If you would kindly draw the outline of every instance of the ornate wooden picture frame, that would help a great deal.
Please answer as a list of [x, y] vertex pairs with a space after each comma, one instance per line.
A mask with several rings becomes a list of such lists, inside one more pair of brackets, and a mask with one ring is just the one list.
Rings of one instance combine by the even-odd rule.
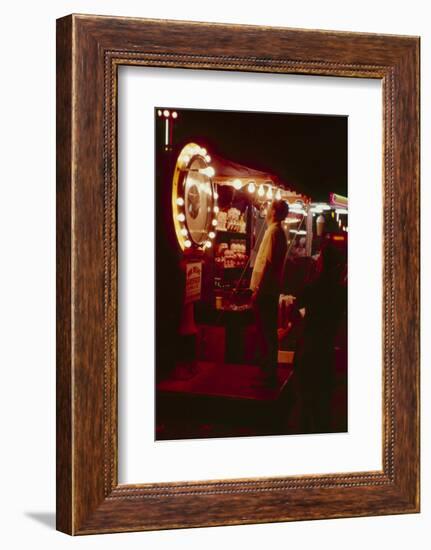
[[[57, 20], [57, 529], [70, 534], [83, 534], [389, 514], [419, 512], [419, 38], [413, 37], [216, 24], [73, 15]], [[130, 485], [118, 484], [117, 403], [117, 235], [116, 231], [117, 167], [117, 70], [120, 65], [183, 68], [381, 79], [383, 91], [383, 201], [384, 205], [383, 300], [383, 410], [382, 471], [269, 478]]]

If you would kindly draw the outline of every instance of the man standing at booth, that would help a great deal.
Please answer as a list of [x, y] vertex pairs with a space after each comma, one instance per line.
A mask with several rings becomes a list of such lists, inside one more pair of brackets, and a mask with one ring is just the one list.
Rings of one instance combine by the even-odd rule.
[[289, 209], [286, 201], [274, 200], [269, 207], [266, 220], [268, 226], [259, 248], [255, 261], [251, 278], [250, 287], [252, 291], [252, 302], [256, 320], [257, 333], [261, 357], [261, 366], [264, 370], [267, 382], [274, 385], [277, 380], [278, 346], [277, 330], [278, 326], [278, 306], [282, 285], [283, 269], [287, 248], [286, 238], [281, 223], [288, 215]]

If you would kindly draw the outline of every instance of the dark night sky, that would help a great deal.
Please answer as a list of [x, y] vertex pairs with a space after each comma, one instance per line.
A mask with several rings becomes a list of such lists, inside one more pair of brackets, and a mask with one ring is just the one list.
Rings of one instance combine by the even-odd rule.
[[335, 192], [347, 196], [347, 117], [339, 116], [245, 112], [191, 110], [177, 109], [178, 115], [174, 128], [174, 142], [179, 145], [195, 140], [201, 145], [207, 147], [209, 153], [213, 152], [239, 163], [274, 174], [294, 190], [307, 194], [314, 200], [328, 200], [329, 192]]

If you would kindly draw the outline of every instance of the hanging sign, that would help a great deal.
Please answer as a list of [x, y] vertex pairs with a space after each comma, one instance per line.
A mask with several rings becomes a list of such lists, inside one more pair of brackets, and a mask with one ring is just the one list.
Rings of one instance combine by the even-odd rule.
[[334, 193], [330, 193], [330, 205], [335, 206], [347, 208], [348, 206], [348, 201], [347, 197]]

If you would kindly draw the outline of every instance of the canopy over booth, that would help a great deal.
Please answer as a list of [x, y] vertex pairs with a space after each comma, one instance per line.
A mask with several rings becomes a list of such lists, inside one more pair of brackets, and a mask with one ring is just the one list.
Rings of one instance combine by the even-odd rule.
[[275, 196], [279, 189], [281, 196], [275, 198], [281, 198], [290, 202], [294, 202], [299, 199], [305, 202], [309, 202], [309, 198], [290, 189], [275, 175], [268, 172], [261, 171], [251, 167], [227, 159], [216, 154], [211, 154], [211, 165], [214, 169], [215, 174], [212, 178], [213, 183], [220, 185], [228, 185], [240, 190], [243, 186], [247, 185], [252, 194], [259, 186], [263, 186], [261, 191], [266, 190], [262, 194], [262, 200], [267, 199], [267, 192], [270, 187], [271, 193]]

